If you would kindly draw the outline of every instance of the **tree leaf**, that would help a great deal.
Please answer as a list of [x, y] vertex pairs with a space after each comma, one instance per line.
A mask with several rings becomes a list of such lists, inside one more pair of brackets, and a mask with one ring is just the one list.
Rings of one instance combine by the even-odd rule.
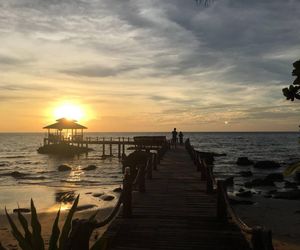
[[18, 242], [21, 249], [26, 250], [32, 250], [31, 246], [27, 243], [24, 237], [18, 229], [16, 225], [15, 224], [12, 219], [7, 212], [6, 206], [5, 208], [5, 212], [10, 225], [12, 230], [12, 233], [15, 238]]
[[59, 241], [59, 250], [64, 250], [68, 240], [68, 238], [71, 228], [72, 219], [77, 207], [79, 199], [79, 195], [78, 195], [73, 204], [68, 214], [63, 227], [61, 235]]
[[58, 249], [57, 244], [57, 242], [59, 238], [60, 234], [60, 230], [58, 226], [58, 223], [60, 215], [60, 208], [57, 213], [57, 215], [53, 224], [52, 231], [49, 242], [49, 248], [47, 249], [52, 250], [56, 250]]
[[21, 213], [19, 209], [18, 212], [18, 218], [24, 230], [25, 234], [25, 239], [32, 248], [32, 234], [29, 229], [27, 220], [26, 219]]
[[37, 216], [36, 208], [35, 208], [33, 200], [31, 198], [31, 218], [32, 236], [32, 245], [34, 249], [44, 250], [44, 243], [43, 239], [41, 235], [41, 226]]

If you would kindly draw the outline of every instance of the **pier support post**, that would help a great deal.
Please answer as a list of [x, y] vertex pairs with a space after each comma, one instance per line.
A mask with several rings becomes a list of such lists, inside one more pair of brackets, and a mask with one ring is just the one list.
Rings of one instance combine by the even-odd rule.
[[125, 138], [123, 137], [122, 151], [123, 156], [125, 153]]
[[105, 156], [105, 139], [103, 136], [103, 140], [102, 151], [102, 155]]
[[200, 157], [198, 153], [196, 151], [196, 162], [197, 172], [200, 172], [201, 170], [201, 166]]
[[223, 196], [223, 192], [227, 192], [226, 189], [225, 181], [223, 180], [218, 180], [217, 183], [217, 216], [218, 220], [223, 222], [227, 222], [227, 208], [224, 195]]
[[212, 178], [213, 180], [212, 173], [212, 165], [207, 165], [207, 174], [206, 187], [206, 191], [209, 195], [209, 193], [213, 193], [213, 182]]
[[157, 154], [155, 153], [152, 154], [153, 169], [153, 170], [157, 170]]
[[147, 169], [146, 167], [147, 171], [147, 179], [152, 179], [152, 174], [153, 164], [153, 160], [152, 155], [153, 154], [149, 153], [150, 158], [149, 159], [147, 162]]
[[126, 167], [123, 181], [123, 218], [130, 218], [132, 215], [132, 182], [130, 174], [130, 167]]
[[118, 141], [119, 141], [118, 146], [118, 157], [120, 160], [121, 156], [121, 139], [119, 136]]
[[140, 175], [138, 181], [138, 189], [140, 193], [145, 193], [146, 191], [145, 177], [146, 171], [146, 167], [143, 163], [141, 166], [140, 164]]
[[110, 146], [109, 144], [110, 148], [110, 156], [114, 155], [112, 153], [112, 136], [110, 139]]
[[205, 160], [200, 160], [201, 174], [201, 180], [206, 180], [207, 178], [207, 170]]

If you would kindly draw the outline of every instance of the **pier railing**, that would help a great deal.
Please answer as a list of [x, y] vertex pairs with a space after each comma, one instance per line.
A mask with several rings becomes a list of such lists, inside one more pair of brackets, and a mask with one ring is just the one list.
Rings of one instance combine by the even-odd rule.
[[250, 235], [251, 239], [251, 245], [253, 250], [274, 250], [272, 242], [272, 232], [264, 227], [260, 226], [256, 226], [252, 227], [246, 224], [237, 214], [234, 210], [230, 203], [227, 191], [226, 180], [216, 180], [213, 173], [213, 168], [212, 164], [207, 164], [207, 160], [205, 157], [201, 156], [201, 152], [197, 151], [190, 143], [190, 139], [186, 139], [185, 146], [193, 161], [196, 166], [196, 170], [201, 172], [201, 179], [206, 181], [206, 189], [207, 193], [217, 193], [217, 208], [216, 215], [219, 220], [225, 223], [229, 222], [228, 221], [228, 217], [230, 217], [234, 223], [238, 226], [241, 231], [247, 235]]
[[122, 205], [122, 214], [123, 218], [128, 218], [132, 217], [132, 196], [133, 196], [132, 192], [135, 191], [142, 193], [146, 192], [146, 179], [152, 179], [152, 171], [157, 169], [158, 162], [160, 161], [168, 149], [170, 144], [166, 143], [155, 152], [157, 153], [149, 152], [144, 152], [147, 157], [144, 164], [139, 163], [135, 165], [127, 166], [125, 164], [124, 170], [123, 187], [117, 202], [110, 214], [106, 218], [101, 221], [82, 219], [76, 219], [72, 221], [72, 230], [70, 234], [70, 238], [69, 243], [70, 249], [77, 250], [89, 250], [89, 240], [93, 231], [98, 228], [103, 227], [109, 224], [119, 213]]

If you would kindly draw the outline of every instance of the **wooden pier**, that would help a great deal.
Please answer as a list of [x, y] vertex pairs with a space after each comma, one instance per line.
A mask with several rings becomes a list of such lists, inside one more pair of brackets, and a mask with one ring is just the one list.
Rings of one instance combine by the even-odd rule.
[[241, 231], [236, 225], [231, 222], [224, 223], [224, 221], [217, 218], [217, 199], [216, 194], [208, 194], [207, 183], [201, 176], [200, 172], [197, 172], [194, 164], [186, 150], [182, 146], [168, 151], [158, 167], [158, 170], [153, 172], [153, 178], [146, 183], [146, 192], [133, 192], [132, 215], [130, 218], [123, 218], [125, 214], [120, 213], [110, 226], [108, 230], [103, 237], [108, 243], [108, 249], [113, 250], [152, 250], [156, 249], [161, 250], [190, 250], [194, 249], [209, 250], [237, 250], [250, 249], [249, 245]]
[[[40, 153], [71, 154], [86, 153], [93, 149], [89, 148], [89, 145], [102, 145], [102, 156], [113, 156], [113, 152], [117, 152], [118, 157], [120, 158], [126, 153], [126, 149], [137, 150], [135, 149], [151, 151], [152, 150], [158, 150], [165, 144], [169, 143], [165, 136], [148, 136], [122, 137], [112, 138], [114, 137], [85, 137], [83, 131], [88, 127], [78, 124], [76, 120], [69, 120], [65, 118], [56, 119], [56, 123], [43, 127], [43, 129], [47, 129], [47, 133], [44, 139], [43, 146], [38, 149], [39, 154]], [[117, 146], [117, 150], [113, 150], [113, 146]], [[106, 146], [108, 146], [109, 153], [105, 152], [107, 151]], [[127, 149], [126, 146], [130, 146]]]
[[[191, 145], [188, 138], [185, 143], [185, 147], [171, 144], [164, 137], [150, 136], [141, 136], [133, 139], [138, 150], [124, 157], [122, 162], [124, 172], [123, 187], [120, 191], [120, 196], [111, 213], [101, 221], [95, 220], [94, 215], [89, 219], [76, 219], [72, 221], [72, 227], [67, 240], [68, 249], [77, 250], [88, 250], [90, 237], [95, 229], [109, 225], [107, 230], [91, 249], [120, 250], [242, 250], [274, 250], [271, 231], [261, 226], [250, 226], [241, 220], [232, 207], [226, 189], [226, 180], [215, 180], [213, 172], [213, 154], [200, 152]], [[156, 153], [152, 151], [153, 147], [157, 147]]]

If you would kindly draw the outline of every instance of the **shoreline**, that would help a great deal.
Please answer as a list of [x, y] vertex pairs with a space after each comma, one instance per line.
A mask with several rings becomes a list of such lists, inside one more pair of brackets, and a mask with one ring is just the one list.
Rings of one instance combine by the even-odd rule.
[[[93, 194], [102, 194], [111, 195], [117, 198], [119, 194], [113, 191], [116, 188], [120, 187], [120, 185], [114, 184], [97, 186], [87, 187], [69, 187], [71, 186], [64, 187], [62, 186], [56, 187], [41, 185], [34, 185], [12, 186], [0, 186], [0, 191], [1, 195], [0, 200], [0, 215], [4, 215], [4, 208], [6, 207], [8, 212], [12, 213], [13, 209], [20, 208], [30, 208], [30, 200], [33, 199], [35, 205], [39, 213], [43, 213], [57, 211], [61, 205], [63, 209], [70, 208], [72, 201], [75, 200], [76, 196], [80, 194], [80, 199], [79, 204], [93, 204], [98, 207], [106, 206], [109, 203], [100, 199], [100, 195], [98, 196], [93, 196]], [[68, 197], [64, 197], [63, 193], [69, 193]]]
[[300, 249], [300, 200], [292, 200], [274, 199], [255, 196], [251, 199], [256, 203], [252, 205], [234, 205], [233, 207], [242, 220], [246, 222], [249, 226], [262, 226], [272, 231], [273, 245], [275, 250], [296, 250]]

